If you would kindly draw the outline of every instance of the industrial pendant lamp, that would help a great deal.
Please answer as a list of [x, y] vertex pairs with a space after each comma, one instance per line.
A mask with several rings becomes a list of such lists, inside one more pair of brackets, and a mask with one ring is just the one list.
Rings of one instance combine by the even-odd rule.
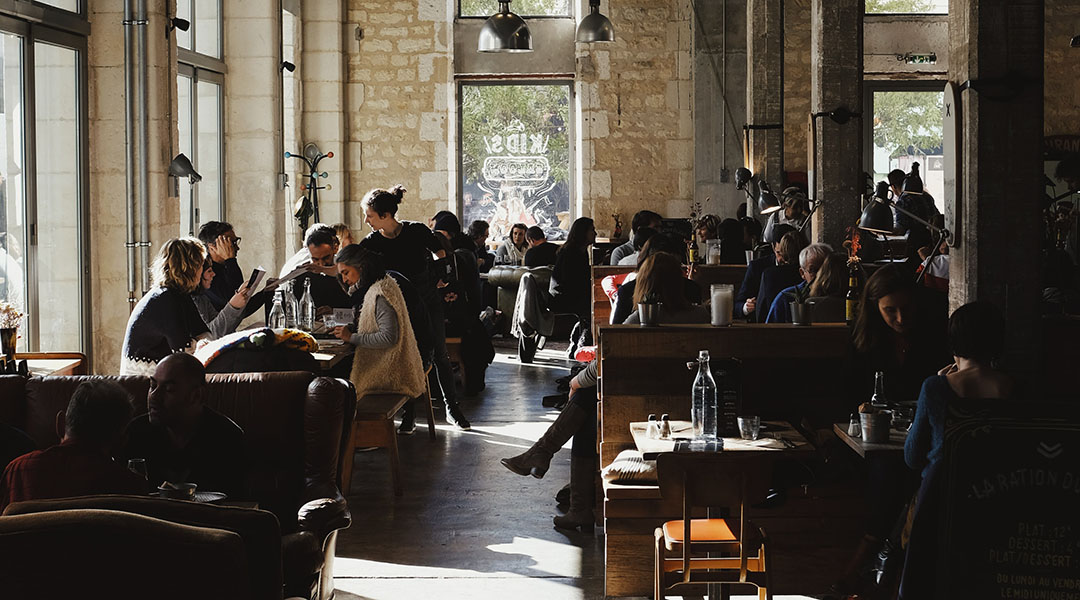
[[493, 15], [486, 20], [479, 34], [478, 52], [531, 52], [533, 49], [531, 33], [525, 21], [519, 16], [511, 12], [509, 8], [510, 0], [499, 0], [499, 12]]
[[614, 29], [610, 19], [600, 13], [600, 0], [590, 0], [589, 5], [589, 14], [582, 19], [578, 26], [576, 34], [576, 41], [580, 43], [605, 42], [612, 42], [615, 40]]

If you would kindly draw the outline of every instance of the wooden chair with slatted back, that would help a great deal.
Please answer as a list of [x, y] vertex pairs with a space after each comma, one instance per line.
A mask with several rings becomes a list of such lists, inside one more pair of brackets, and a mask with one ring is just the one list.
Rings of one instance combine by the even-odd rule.
[[[772, 599], [766, 555], [766, 533], [746, 519], [747, 507], [766, 498], [771, 477], [771, 461], [748, 452], [720, 452], [716, 453], [665, 453], [658, 456], [657, 471], [661, 495], [666, 499], [682, 498], [683, 519], [668, 522], [655, 530], [655, 597], [661, 600], [665, 594], [678, 595], [701, 594], [705, 584], [719, 584], [725, 586], [756, 585], [760, 600]], [[726, 509], [724, 518], [693, 519], [694, 508]]]

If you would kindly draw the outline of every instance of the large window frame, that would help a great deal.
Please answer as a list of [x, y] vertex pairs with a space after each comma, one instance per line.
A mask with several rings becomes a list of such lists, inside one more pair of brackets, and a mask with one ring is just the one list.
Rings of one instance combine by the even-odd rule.
[[[227, 96], [225, 86], [226, 64], [224, 60], [224, 8], [222, 0], [217, 0], [217, 37], [221, 56], [214, 56], [197, 52], [198, 44], [197, 33], [199, 29], [198, 4], [197, 0], [189, 0], [190, 12], [178, 16], [190, 20], [191, 26], [186, 34], [190, 39], [191, 50], [177, 44], [177, 86], [183, 76], [191, 81], [190, 107], [178, 107], [178, 111], [186, 111], [191, 115], [190, 144], [191, 154], [189, 158], [197, 172], [201, 172], [199, 161], [199, 122], [207, 115], [200, 115], [198, 110], [200, 82], [216, 85], [219, 92], [218, 114], [210, 117], [216, 119], [219, 138], [217, 150], [219, 160], [218, 167], [217, 192], [218, 204], [215, 211], [219, 220], [227, 220], [225, 133], [225, 120]], [[211, 184], [207, 180], [191, 187], [190, 197], [187, 202], [181, 201], [181, 211], [186, 211], [191, 218], [188, 230], [179, 232], [184, 235], [194, 234], [205, 221], [201, 216], [207, 211], [200, 203], [200, 188]]]
[[[457, 157], [456, 188], [456, 212], [463, 220], [465, 215], [464, 207], [463, 144], [463, 129], [462, 125], [464, 116], [463, 86], [531, 86], [544, 85], [565, 86], [568, 90], [567, 130], [568, 142], [568, 174], [567, 178], [569, 222], [571, 223], [578, 217], [579, 209], [576, 193], [576, 142], [577, 138], [576, 123], [576, 88], [574, 79], [563, 76], [540, 77], [534, 76], [511, 77], [459, 76], [456, 80], [457, 114], [457, 130], [456, 149]], [[468, 223], [462, 222], [463, 227], [468, 227]]]
[[[35, 49], [37, 44], [47, 44], [73, 51], [75, 55], [75, 100], [77, 105], [76, 182], [75, 207], [77, 224], [75, 245], [78, 277], [77, 311], [79, 348], [63, 348], [90, 354], [92, 350], [91, 321], [90, 315], [91, 269], [89, 246], [89, 193], [88, 44], [89, 24], [82, 16], [60, 8], [36, 4], [31, 12], [19, 3], [0, 1], [0, 31], [22, 38], [21, 58], [22, 62], [22, 158], [24, 167], [21, 177], [24, 188], [23, 209], [23, 250], [26, 285], [23, 310], [26, 314], [19, 344], [20, 350], [36, 352], [42, 349], [40, 303], [41, 266], [39, 262], [38, 217], [37, 98]], [[85, 13], [85, 1], [79, 3], [81, 12]]]

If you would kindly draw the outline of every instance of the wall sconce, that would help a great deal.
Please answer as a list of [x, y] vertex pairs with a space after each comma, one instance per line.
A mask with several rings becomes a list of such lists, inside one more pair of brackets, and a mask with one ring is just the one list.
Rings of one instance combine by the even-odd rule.
[[189, 30], [190, 26], [190, 21], [179, 17], [174, 17], [166, 23], [165, 39], [168, 39], [171, 32], [177, 29], [185, 32]]
[[296, 65], [289, 61], [284, 61], [281, 63], [281, 67], [283, 70], [291, 73], [295, 71]]

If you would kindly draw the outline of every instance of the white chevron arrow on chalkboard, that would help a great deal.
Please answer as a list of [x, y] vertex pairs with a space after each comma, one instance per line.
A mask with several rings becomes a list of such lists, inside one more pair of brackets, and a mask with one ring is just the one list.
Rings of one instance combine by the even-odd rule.
[[1045, 442], [1040, 442], [1040, 443], [1037, 449], [1038, 453], [1048, 459], [1054, 459], [1061, 455], [1064, 451], [1063, 445], [1060, 443], [1049, 445]]

